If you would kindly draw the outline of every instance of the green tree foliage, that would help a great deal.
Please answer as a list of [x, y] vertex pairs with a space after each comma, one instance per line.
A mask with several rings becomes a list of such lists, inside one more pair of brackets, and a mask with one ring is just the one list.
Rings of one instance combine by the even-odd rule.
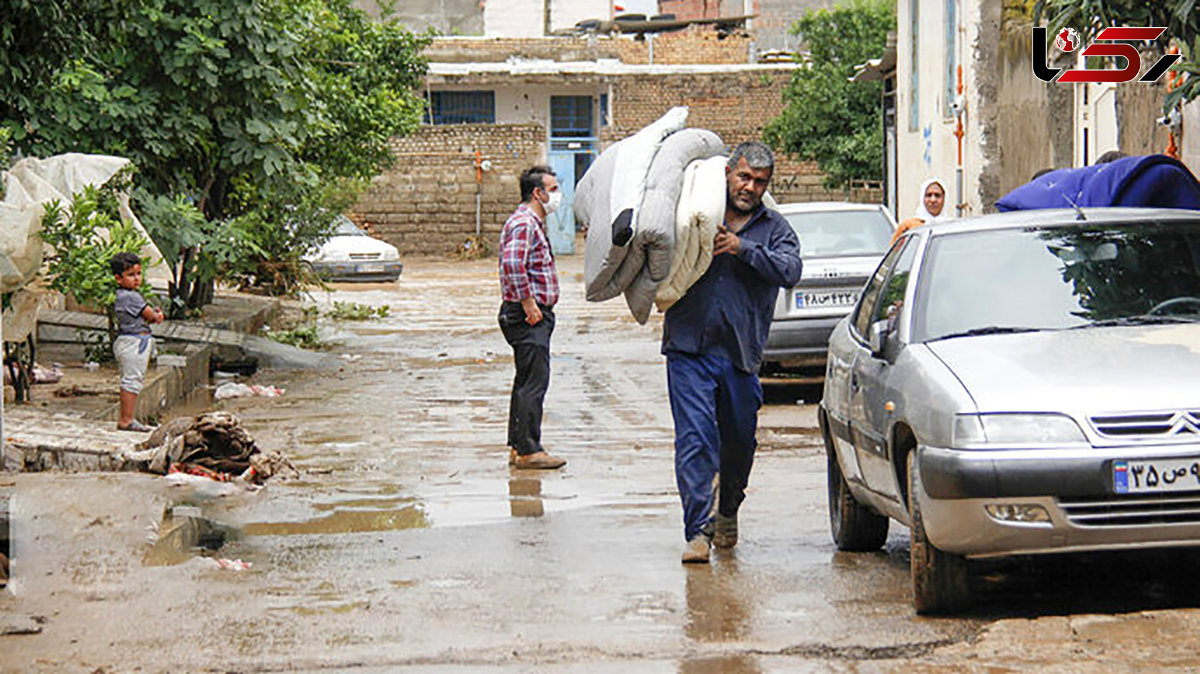
[[[48, 205], [42, 221], [41, 238], [55, 250], [47, 259], [47, 286], [73, 298], [83, 305], [106, 309], [109, 320], [109, 337], [95, 353], [99, 356], [110, 354], [115, 322], [112, 309], [117, 287], [110, 266], [111, 257], [120, 252], [138, 252], [147, 242], [133, 227], [120, 219], [116, 194], [117, 187], [128, 178], [120, 174], [102, 188], [90, 186], [75, 195], [69, 208], [56, 201]], [[140, 291], [149, 297], [150, 287], [144, 282]], [[154, 262], [145, 259], [143, 267]]]
[[1077, 30], [1083, 43], [1090, 43], [1103, 28], [1114, 26], [1151, 26], [1168, 28], [1156, 43], [1157, 50], [1163, 54], [1173, 38], [1185, 57], [1171, 68], [1186, 75], [1182, 84], [1164, 99], [1164, 111], [1180, 103], [1200, 97], [1200, 9], [1196, 0], [1159, 0], [1151, 2], [1144, 0], [1038, 0], [1034, 6], [1034, 22], [1039, 23], [1046, 18], [1051, 34], [1067, 26]]
[[772, 146], [804, 159], [817, 161], [830, 187], [845, 186], [850, 180], [881, 179], [882, 132], [879, 82], [850, 82], [855, 66], [883, 54], [887, 32], [895, 29], [894, 3], [890, 0], [855, 0], [837, 8], [808, 11], [791, 29], [802, 37], [811, 55], [811, 65], [796, 71], [784, 93], [786, 107], [780, 116], [770, 122], [764, 131], [764, 140]]
[[[312, 194], [331, 199], [314, 208], [327, 232], [333, 209], [352, 201], [353, 192], [390, 163], [389, 139], [410, 132], [419, 122], [423, 103], [418, 89], [426, 67], [420, 53], [429, 38], [412, 35], [396, 22], [375, 22], [345, 0], [0, 0], [0, 128], [10, 131], [15, 148], [25, 154], [46, 156], [71, 150], [128, 156], [138, 168], [139, 187], [177, 203], [190, 203], [210, 224], [193, 223], [203, 235], [180, 254], [186, 273], [176, 279], [178, 296], [191, 306], [204, 299], [202, 268], [206, 254], [228, 255], [216, 233], [240, 219], [239, 228], [260, 228], [249, 239], [278, 240], [273, 231], [292, 217], [280, 209]], [[288, 248], [252, 247], [240, 251], [267, 263], [273, 255], [306, 247], [310, 241], [288, 240]]]

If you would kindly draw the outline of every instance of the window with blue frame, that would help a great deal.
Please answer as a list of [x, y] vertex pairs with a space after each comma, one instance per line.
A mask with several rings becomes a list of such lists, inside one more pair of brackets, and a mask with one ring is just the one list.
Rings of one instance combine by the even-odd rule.
[[430, 93], [430, 105], [426, 112], [425, 122], [436, 125], [476, 123], [495, 123], [495, 100], [494, 91], [435, 91]]
[[551, 137], [590, 137], [595, 136], [593, 122], [593, 99], [589, 96], [551, 96], [550, 102], [551, 120]]

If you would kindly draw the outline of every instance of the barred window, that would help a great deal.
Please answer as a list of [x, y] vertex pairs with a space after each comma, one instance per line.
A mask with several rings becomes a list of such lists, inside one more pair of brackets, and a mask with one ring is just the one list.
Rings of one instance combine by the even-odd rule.
[[493, 91], [435, 91], [430, 93], [430, 104], [425, 117], [425, 122], [437, 125], [475, 123], [495, 123], [495, 97]]

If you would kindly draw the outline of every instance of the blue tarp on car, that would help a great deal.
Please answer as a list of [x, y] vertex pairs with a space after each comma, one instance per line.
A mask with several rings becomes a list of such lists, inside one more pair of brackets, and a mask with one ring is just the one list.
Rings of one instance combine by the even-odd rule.
[[1166, 155], [1148, 155], [1122, 158], [1108, 163], [1079, 168], [1060, 169], [1043, 175], [1013, 190], [996, 202], [997, 210], [1004, 211], [1057, 208], [1121, 206], [1200, 209], [1200, 183], [1184, 164]]

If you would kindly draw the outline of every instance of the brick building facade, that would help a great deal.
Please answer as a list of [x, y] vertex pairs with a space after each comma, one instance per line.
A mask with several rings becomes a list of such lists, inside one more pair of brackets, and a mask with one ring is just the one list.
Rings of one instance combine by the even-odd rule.
[[[396, 139], [393, 144], [396, 160], [395, 166], [378, 178], [360, 200], [351, 216], [359, 225], [368, 225], [372, 234], [397, 246], [404, 255], [450, 253], [476, 232], [476, 195], [479, 195], [478, 221], [481, 234], [486, 241], [498, 241], [501, 226], [519, 202], [518, 175], [525, 167], [544, 160], [546, 141], [545, 128], [534, 124], [461, 124], [440, 126], [425, 126], [412, 136]], [[490, 171], [476, 171], [476, 151], [481, 162], [490, 161]]]
[[[651, 65], [648, 43], [620, 37], [499, 39], [479, 38], [438, 38], [425, 52], [431, 64], [428, 91], [494, 92], [495, 117], [490, 123], [426, 125], [409, 137], [396, 140], [397, 165], [376, 180], [350, 215], [359, 223], [370, 223], [374, 234], [398, 246], [404, 255], [451, 253], [476, 231], [476, 192], [480, 194], [479, 228], [485, 240], [494, 243], [504, 221], [520, 199], [516, 176], [528, 165], [546, 162], [553, 144], [549, 100], [557, 93], [588, 101], [596, 114], [594, 153], [640, 129], [677, 104], [690, 107], [688, 126], [713, 130], [729, 144], [761, 138], [763, 127], [783, 109], [782, 94], [795, 66], [749, 64], [749, 39], [735, 35], [720, 39], [714, 30], [691, 29], [657, 36]], [[779, 155], [771, 193], [780, 201], [848, 200], [879, 202], [882, 196], [879, 189], [825, 190], [822, 175], [813, 162], [797, 162]], [[493, 168], [476, 182], [475, 152]], [[516, 63], [508, 58], [518, 52], [525, 60]]]

